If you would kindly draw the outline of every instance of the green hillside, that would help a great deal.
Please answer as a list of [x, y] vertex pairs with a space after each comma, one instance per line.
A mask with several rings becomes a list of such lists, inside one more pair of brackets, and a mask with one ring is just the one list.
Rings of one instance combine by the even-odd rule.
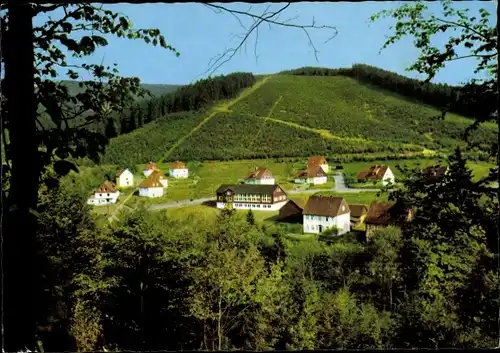
[[[112, 140], [104, 159], [107, 163], [126, 164], [144, 163], [147, 159], [185, 160], [239, 159], [281, 157], [296, 157], [319, 153], [330, 156], [340, 153], [399, 152], [433, 150], [447, 151], [456, 146], [465, 144], [461, 137], [471, 120], [454, 114], [447, 114], [443, 121], [440, 110], [380, 88], [364, 84], [346, 76], [304, 76], [277, 74], [262, 78], [245, 96], [230, 106], [213, 107], [211, 111], [193, 112], [183, 117], [184, 123], [180, 125], [176, 119], [164, 117], [161, 123], [147, 124], [141, 128]], [[495, 139], [495, 125], [489, 124], [476, 131], [473, 138], [483, 149], [487, 149]], [[144, 148], [146, 139], [152, 148]], [[171, 141], [175, 135], [183, 140]]]

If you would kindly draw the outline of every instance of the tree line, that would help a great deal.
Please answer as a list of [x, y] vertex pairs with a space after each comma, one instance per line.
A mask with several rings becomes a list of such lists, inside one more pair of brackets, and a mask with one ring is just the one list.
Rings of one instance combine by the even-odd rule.
[[337, 68], [306, 67], [280, 72], [283, 74], [309, 76], [346, 76], [357, 80], [363, 83], [373, 85], [396, 93], [414, 100], [440, 108], [442, 112], [447, 111], [466, 116], [474, 116], [474, 111], [478, 109], [477, 102], [472, 103], [464, 98], [475, 86], [469, 84], [462, 87], [438, 83], [433, 83], [411, 78], [389, 71], [365, 64], [355, 64], [350, 68]]
[[243, 89], [252, 86], [255, 82], [255, 76], [251, 73], [240, 73], [236, 72], [225, 76], [223, 75], [200, 80], [193, 84], [181, 87], [173, 92], [149, 99], [150, 100], [138, 102], [132, 106], [126, 115], [120, 119], [120, 125], [119, 130], [121, 134], [130, 132], [160, 117], [173, 113], [195, 111], [221, 100], [233, 98], [237, 96]]

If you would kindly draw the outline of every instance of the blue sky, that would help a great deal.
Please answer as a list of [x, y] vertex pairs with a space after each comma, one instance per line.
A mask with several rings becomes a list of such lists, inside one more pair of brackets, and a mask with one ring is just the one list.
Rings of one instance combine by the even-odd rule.
[[[264, 25], [260, 27], [257, 48], [258, 60], [254, 53], [255, 35], [249, 38], [247, 50], [242, 50], [214, 74], [225, 74], [237, 71], [260, 73], [273, 73], [278, 71], [306, 66], [337, 67], [348, 67], [355, 63], [365, 63], [412, 77], [420, 77], [416, 74], [404, 71], [417, 57], [419, 52], [413, 47], [411, 38], [407, 38], [378, 53], [386, 37], [390, 32], [391, 20], [381, 20], [373, 24], [368, 23], [369, 17], [380, 10], [398, 8], [404, 2], [372, 2], [350, 3], [301, 2], [292, 4], [280, 18], [285, 19], [298, 16], [293, 22], [310, 24], [314, 18], [316, 24], [335, 26], [338, 32], [337, 36], [325, 44], [325, 40], [333, 34], [329, 29], [310, 30], [311, 37], [319, 52], [317, 61], [304, 33], [300, 29]], [[123, 76], [139, 76], [143, 83], [186, 84], [205, 76], [212, 58], [224, 52], [225, 48], [237, 45], [237, 39], [233, 36], [245, 33], [238, 21], [229, 14], [220, 14], [200, 3], [178, 3], [174, 4], [124, 4], [106, 5], [112, 10], [126, 14], [136, 28], [159, 28], [165, 36], [168, 43], [177, 49], [181, 54], [178, 58], [170, 51], [141, 42], [108, 37], [110, 43], [106, 48], [98, 50], [89, 61], [108, 64], [117, 63]], [[455, 61], [440, 72], [433, 81], [459, 84], [473, 77], [474, 59]], [[454, 4], [457, 8], [469, 7], [473, 12], [483, 6], [494, 16], [495, 12], [495, 2], [462, 2]], [[239, 10], [247, 10], [250, 5], [243, 3], [233, 3], [224, 5]], [[427, 3], [431, 10], [439, 15], [442, 6], [438, 3]], [[253, 4], [251, 12], [262, 13], [266, 4]], [[270, 9], [278, 9], [281, 4], [272, 4]], [[38, 18], [35, 23], [43, 22], [44, 18]]]

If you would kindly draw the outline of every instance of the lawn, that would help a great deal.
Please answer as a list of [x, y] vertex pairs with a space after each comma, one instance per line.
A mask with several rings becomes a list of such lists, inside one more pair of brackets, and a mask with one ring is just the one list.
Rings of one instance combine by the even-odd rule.
[[[189, 169], [189, 178], [185, 179], [179, 179], [169, 178], [169, 184], [164, 197], [152, 199], [151, 202], [156, 203], [165, 203], [174, 201], [196, 199], [214, 196], [216, 189], [222, 184], [235, 184], [239, 183], [256, 167], [264, 167], [269, 168], [275, 179], [276, 183], [288, 191], [296, 186], [292, 181], [297, 172], [305, 167], [306, 159], [301, 162], [278, 162], [271, 160], [257, 160], [223, 161], [190, 162], [186, 163]], [[332, 188], [334, 184], [333, 176], [326, 184], [314, 186], [314, 188]], [[167, 174], [169, 164], [159, 164], [160, 169]], [[145, 165], [138, 165], [136, 169], [141, 170]], [[144, 179], [143, 175], [139, 176]]]

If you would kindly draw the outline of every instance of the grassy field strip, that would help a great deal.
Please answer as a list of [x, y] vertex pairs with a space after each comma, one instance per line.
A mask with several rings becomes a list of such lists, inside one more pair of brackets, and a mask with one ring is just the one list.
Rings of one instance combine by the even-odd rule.
[[[305, 130], [311, 132], [318, 134], [324, 138], [332, 140], [343, 140], [344, 138], [338, 136], [332, 135], [329, 131], [307, 127], [296, 123], [281, 120], [269, 117], [264, 117], [252, 115], [248, 114], [248, 116], [256, 117], [264, 120], [286, 125], [293, 128]], [[369, 140], [357, 138], [346, 138], [353, 141], [365, 142]]]
[[272, 116], [272, 114], [275, 109], [282, 99], [284, 97], [281, 95], [276, 101], [271, 108], [267, 116], [267, 118], [271, 118]]
[[[223, 104], [218, 105], [213, 108], [211, 113], [202, 121], [188, 133], [182, 137], [175, 143], [172, 146], [156, 163], [162, 163], [172, 152], [176, 148], [189, 137], [198, 130], [206, 123], [212, 118], [216, 115], [221, 112], [225, 112], [229, 111], [229, 108], [236, 104], [243, 99], [247, 97], [253, 93], [257, 90], [269, 80], [272, 76], [266, 76], [261, 80], [257, 82], [252, 86], [242, 91], [242, 92], [239, 96], [232, 100]], [[122, 208], [138, 189], [137, 188], [127, 196], [117, 207], [113, 212], [108, 219], [109, 222], [112, 222], [112, 220], [117, 218], [116, 215], [118, 211]]]

